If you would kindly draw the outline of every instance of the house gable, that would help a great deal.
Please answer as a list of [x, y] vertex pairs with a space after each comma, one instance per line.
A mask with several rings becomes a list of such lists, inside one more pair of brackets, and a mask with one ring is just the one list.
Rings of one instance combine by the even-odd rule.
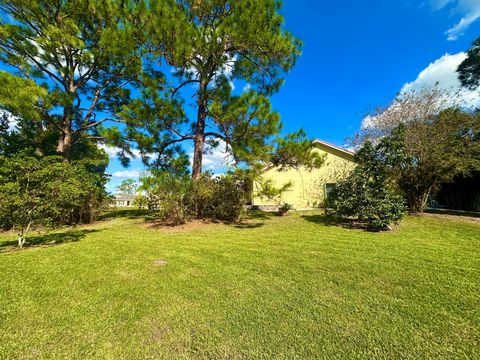
[[348, 161], [354, 161], [354, 157], [355, 153], [352, 151], [335, 145], [322, 140], [316, 139], [314, 140], [313, 141], [313, 145], [317, 148], [331, 154], [342, 158]]
[[262, 176], [263, 180], [270, 180], [274, 186], [279, 188], [289, 183], [292, 185], [278, 199], [266, 199], [255, 194], [260, 190], [258, 184], [254, 184], [254, 189], [252, 199], [252, 204], [260, 206], [274, 206], [284, 202], [291, 204], [298, 209], [318, 207], [322, 207], [327, 193], [334, 184], [347, 177], [354, 167], [354, 153], [331, 144], [320, 140], [315, 140], [313, 151], [319, 153], [324, 159], [324, 163], [320, 168], [311, 170], [306, 168], [302, 168], [296, 169], [292, 168], [281, 171], [277, 168], [266, 169]]

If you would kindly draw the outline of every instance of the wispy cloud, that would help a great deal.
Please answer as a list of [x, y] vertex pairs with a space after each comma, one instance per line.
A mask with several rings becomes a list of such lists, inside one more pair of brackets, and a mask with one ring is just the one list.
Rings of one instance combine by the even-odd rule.
[[472, 24], [480, 18], [480, 0], [430, 0], [431, 8], [436, 11], [443, 10], [448, 8], [455, 14], [461, 14], [461, 19], [453, 26], [445, 32], [449, 41], [457, 40], [459, 36], [463, 35], [466, 29]]
[[[103, 144], [99, 144], [98, 147], [101, 149], [105, 150], [105, 151], [108, 155], [110, 159], [116, 159], [118, 155], [121, 151], [122, 150], [118, 147], [111, 146]], [[135, 149], [132, 150], [133, 156], [133, 158], [139, 158], [141, 155], [139, 150]], [[132, 155], [128, 157], [132, 158]]]
[[125, 179], [129, 178], [133, 178], [135, 179], [140, 177], [142, 173], [142, 171], [138, 169], [131, 169], [133, 170], [128, 170], [118, 171], [112, 174], [112, 177], [116, 178]]

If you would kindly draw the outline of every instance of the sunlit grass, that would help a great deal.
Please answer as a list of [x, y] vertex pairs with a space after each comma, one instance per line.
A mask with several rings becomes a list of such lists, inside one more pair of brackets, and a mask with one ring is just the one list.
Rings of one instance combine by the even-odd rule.
[[[394, 232], [372, 233], [332, 226], [316, 213], [298, 213], [287, 217], [259, 216], [242, 225], [231, 225], [195, 223], [179, 228], [159, 229], [144, 223], [133, 209], [107, 216], [97, 225], [32, 237], [32, 247], [22, 251], [0, 253], [0, 358], [264, 358], [301, 358], [314, 357], [333, 358], [474, 358], [480, 356], [480, 225], [478, 221], [438, 216], [410, 217]], [[10, 250], [15, 234], [0, 235], [0, 249]]]

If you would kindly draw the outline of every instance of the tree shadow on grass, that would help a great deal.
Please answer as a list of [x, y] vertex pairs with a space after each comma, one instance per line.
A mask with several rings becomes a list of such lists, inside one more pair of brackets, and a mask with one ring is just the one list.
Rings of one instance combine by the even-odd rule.
[[235, 228], [242, 229], [251, 229], [263, 227], [265, 225], [265, 221], [277, 216], [277, 212], [270, 212], [258, 210], [249, 210], [246, 216], [241, 222], [233, 223], [232, 224]]
[[239, 222], [237, 223], [233, 223], [233, 227], [234, 227], [238, 229], [252, 229], [259, 228], [264, 226], [264, 222]]
[[271, 211], [252, 210], [248, 210], [246, 218], [250, 220], [267, 220], [273, 218], [277, 216], [277, 212]]
[[315, 215], [301, 215], [302, 219], [312, 223], [320, 224], [326, 226], [330, 226], [341, 227], [347, 229], [358, 229], [366, 231], [373, 231], [367, 227], [366, 224], [360, 222], [353, 219], [341, 219], [326, 215], [321, 215], [317, 214]]
[[146, 217], [148, 213], [148, 209], [130, 208], [113, 208], [100, 215], [98, 218], [99, 221], [105, 220], [120, 219], [142, 219]]
[[[86, 229], [82, 229], [80, 230], [71, 230], [66, 232], [35, 235], [29, 236], [27, 239], [27, 243], [23, 249], [37, 247], [47, 247], [67, 243], [76, 242], [80, 240], [90, 233], [98, 232], [100, 230]], [[10, 239], [8, 240], [0, 241], [0, 252], [6, 252], [22, 250], [17, 245], [17, 239]]]

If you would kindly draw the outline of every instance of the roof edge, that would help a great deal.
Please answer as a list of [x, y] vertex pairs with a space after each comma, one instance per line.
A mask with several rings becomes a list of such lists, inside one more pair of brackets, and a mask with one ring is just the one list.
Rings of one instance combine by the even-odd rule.
[[[355, 152], [338, 146], [328, 142], [319, 139], [315, 139], [311, 141], [313, 144], [317, 143], [327, 147], [335, 150], [352, 157], [352, 160], [355, 154]], [[261, 171], [262, 173], [270, 170], [274, 168], [275, 167], [271, 164], [266, 164], [262, 170]]]
[[315, 139], [311, 142], [314, 144], [317, 143], [332, 149], [339, 151], [348, 155], [353, 156], [355, 155], [355, 152], [336, 145], [319, 139]]

